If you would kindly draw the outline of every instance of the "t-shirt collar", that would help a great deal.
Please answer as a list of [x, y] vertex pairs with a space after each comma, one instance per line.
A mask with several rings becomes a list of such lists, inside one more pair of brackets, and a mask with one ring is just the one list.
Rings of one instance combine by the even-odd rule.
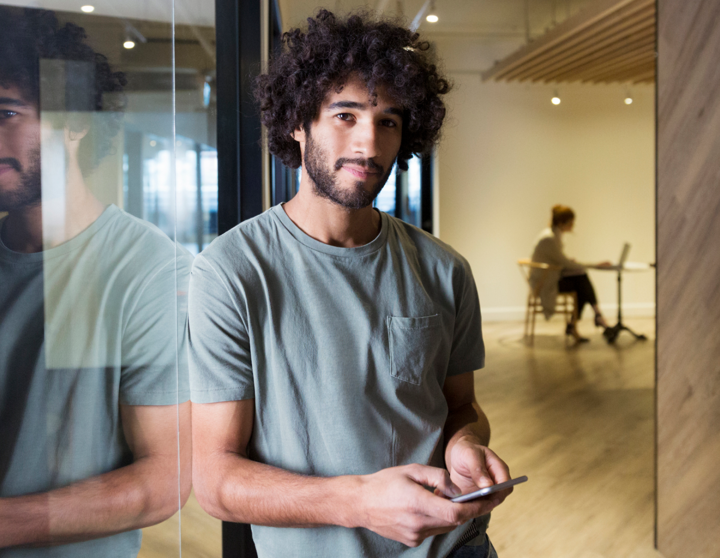
[[386, 243], [388, 234], [389, 222], [386, 214], [379, 211], [381, 219], [381, 228], [379, 234], [370, 242], [362, 246], [350, 248], [332, 246], [319, 241], [311, 237], [301, 230], [288, 216], [281, 203], [271, 208], [272, 215], [279, 220], [281, 224], [293, 237], [296, 240], [307, 247], [317, 251], [338, 257], [352, 258], [365, 256], [375, 252], [382, 248]]

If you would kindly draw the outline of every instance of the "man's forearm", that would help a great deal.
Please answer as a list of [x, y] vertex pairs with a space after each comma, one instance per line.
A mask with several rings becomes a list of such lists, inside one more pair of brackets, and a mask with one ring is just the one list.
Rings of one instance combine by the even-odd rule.
[[446, 445], [445, 450], [446, 463], [449, 463], [449, 458], [452, 448], [458, 440], [466, 436], [473, 436], [481, 445], [488, 446], [490, 439], [490, 427], [488, 419], [480, 407], [475, 401], [464, 405], [450, 412], [446, 421], [444, 431], [444, 436]]
[[178, 496], [177, 461], [166, 460], [162, 463], [147, 459], [141, 459], [126, 467], [61, 488], [47, 492], [9, 498], [0, 498], [0, 548], [19, 545], [40, 546], [63, 544], [102, 537], [155, 524], [171, 516], [177, 509]]
[[[314, 527], [324, 525], [357, 526], [350, 509], [354, 498], [363, 482], [360, 476], [316, 477], [296, 474], [279, 468], [253, 461], [234, 453], [225, 453], [212, 460], [211, 467], [194, 466], [196, 474], [194, 481], [196, 495], [203, 508], [214, 517], [227, 521], [284, 527]], [[201, 469], [212, 470], [212, 474], [196, 475]]]

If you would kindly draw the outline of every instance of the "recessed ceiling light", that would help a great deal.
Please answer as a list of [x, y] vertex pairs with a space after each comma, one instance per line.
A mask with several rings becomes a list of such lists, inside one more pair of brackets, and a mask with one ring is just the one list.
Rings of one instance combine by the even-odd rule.
[[133, 49], [135, 46], [135, 42], [131, 40], [127, 40], [123, 43], [123, 47], [126, 49]]
[[429, 14], [426, 18], [427, 21], [431, 23], [435, 23], [439, 21], [439, 19], [437, 15], [433, 14]]
[[633, 103], [633, 99], [629, 96], [627, 97], [626, 97], [624, 101], [626, 105], [629, 105]]
[[87, 13], [92, 13], [95, 9], [96, 8], [92, 5], [84, 5], [81, 7], [81, 11]]

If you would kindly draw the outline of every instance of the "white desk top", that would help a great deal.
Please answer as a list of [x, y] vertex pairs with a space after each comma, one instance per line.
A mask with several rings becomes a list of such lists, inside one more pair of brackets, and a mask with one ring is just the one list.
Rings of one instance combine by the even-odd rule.
[[624, 266], [615, 265], [609, 266], [599, 266], [595, 265], [585, 266], [591, 269], [603, 271], [646, 271], [655, 268], [655, 264], [653, 264], [642, 262], [625, 262]]

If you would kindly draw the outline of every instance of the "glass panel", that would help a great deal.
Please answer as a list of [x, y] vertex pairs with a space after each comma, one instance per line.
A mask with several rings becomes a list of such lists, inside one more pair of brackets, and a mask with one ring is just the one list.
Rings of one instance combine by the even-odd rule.
[[[151, 3], [94, 2], [82, 7], [57, 0], [42, 1], [43, 9], [12, 7], [0, 0], [0, 299], [0, 516], [0, 555], [16, 556], [17, 545], [53, 546], [52, 556], [172, 556], [179, 553], [178, 506], [190, 493], [189, 405], [185, 355], [187, 281], [193, 255], [217, 236], [217, 157], [215, 133], [215, 54], [212, 4], [163, 0]], [[220, 523], [202, 519], [208, 555], [219, 555]], [[191, 496], [189, 514], [200, 510]], [[18, 549], [17, 556], [36, 555]]]
[[393, 165], [393, 167], [386, 183], [376, 198], [373, 204], [378, 209], [391, 215], [396, 215], [396, 199], [397, 165]]
[[401, 181], [402, 219], [407, 222], [418, 227], [422, 227], [421, 200], [422, 178], [422, 162], [419, 157], [413, 156], [408, 162], [408, 171], [401, 173]]

